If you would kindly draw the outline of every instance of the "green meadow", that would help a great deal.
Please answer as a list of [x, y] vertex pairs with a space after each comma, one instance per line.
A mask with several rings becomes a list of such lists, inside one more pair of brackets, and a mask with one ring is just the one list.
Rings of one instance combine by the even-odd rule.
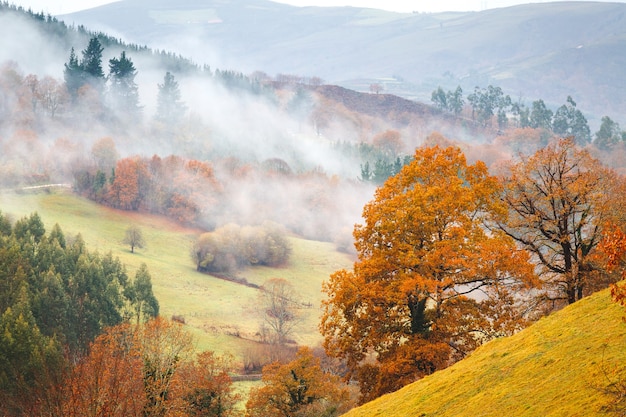
[[[254, 340], [262, 322], [259, 312], [259, 290], [197, 272], [190, 256], [190, 248], [202, 230], [183, 227], [161, 216], [110, 209], [63, 190], [56, 190], [49, 192], [0, 194], [0, 210], [15, 220], [38, 211], [48, 231], [57, 222], [67, 236], [71, 237], [80, 233], [90, 250], [106, 253], [110, 252], [124, 263], [131, 278], [142, 263], [146, 263], [151, 274], [154, 292], [160, 304], [161, 315], [168, 318], [177, 315], [184, 317], [188, 329], [194, 334], [199, 350], [211, 350], [221, 353], [230, 353], [240, 359], [246, 349], [255, 344]], [[292, 251], [289, 263], [282, 268], [253, 267], [238, 272], [238, 277], [259, 285], [271, 278], [284, 278], [292, 284], [302, 303], [310, 306], [299, 310], [299, 320], [292, 337], [297, 343], [315, 346], [321, 342], [318, 326], [322, 296], [321, 285], [336, 269], [351, 267], [352, 261], [348, 255], [337, 252], [332, 243], [312, 241], [290, 236]], [[142, 231], [146, 244], [144, 248], [136, 249], [134, 254], [130, 252], [130, 247], [122, 243], [127, 227], [137, 225]]]

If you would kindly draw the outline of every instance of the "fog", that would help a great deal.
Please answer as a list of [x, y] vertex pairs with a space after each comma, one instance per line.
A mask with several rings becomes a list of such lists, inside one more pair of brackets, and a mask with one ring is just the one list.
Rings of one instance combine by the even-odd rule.
[[[92, 147], [104, 138], [112, 138], [119, 159], [127, 158], [177, 155], [187, 160], [196, 159], [210, 164], [219, 185], [219, 198], [211, 199], [213, 207], [199, 207], [204, 217], [198, 223], [211, 229], [232, 222], [243, 224], [259, 224], [266, 220], [282, 223], [294, 232], [314, 239], [333, 240], [360, 221], [362, 207], [373, 195], [374, 185], [358, 181], [362, 160], [341, 154], [334, 145], [338, 141], [355, 144], [359, 136], [347, 126], [320, 133], [311, 120], [311, 112], [318, 104], [313, 93], [306, 93], [307, 109], [294, 112], [288, 108], [298, 91], [298, 86], [287, 86], [275, 92], [269, 87], [267, 93], [255, 94], [240, 88], [226, 87], [213, 72], [173, 73], [180, 88], [181, 100], [188, 110], [177, 126], [164, 126], [155, 122], [158, 85], [163, 83], [166, 70], [153, 55], [126, 50], [137, 71], [136, 79], [142, 116], [129, 120], [105, 94], [101, 102], [96, 97], [82, 97], [79, 106], [66, 102], [52, 118], [43, 108], [36, 93], [28, 91], [27, 79], [35, 77], [40, 87], [44, 78], [52, 78], [60, 87], [64, 87], [63, 70], [72, 46], [79, 59], [88, 42], [88, 37], [67, 45], [52, 42], [26, 19], [1, 16], [2, 38], [0, 61], [2, 85], [1, 93], [0, 158], [2, 164], [0, 189], [13, 189], [43, 183], [74, 183], [78, 170], [96, 170]], [[108, 60], [121, 54], [121, 49], [105, 46], [102, 58], [103, 71], [108, 74]], [[242, 170], [249, 169], [249, 174], [235, 174], [225, 161], [234, 161]], [[206, 196], [194, 197], [190, 191], [189, 195], [198, 205], [207, 204]], [[276, 163], [282, 172], [275, 172]]]

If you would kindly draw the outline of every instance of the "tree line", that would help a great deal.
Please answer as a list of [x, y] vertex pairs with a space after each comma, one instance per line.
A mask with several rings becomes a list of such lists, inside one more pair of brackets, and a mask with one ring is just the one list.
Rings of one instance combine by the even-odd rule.
[[[587, 120], [571, 96], [567, 96], [566, 103], [557, 108], [554, 112], [540, 99], [532, 102], [530, 108], [521, 102], [513, 102], [509, 95], [505, 95], [500, 87], [490, 85], [486, 88], [475, 87], [474, 91], [467, 96], [467, 104], [471, 106], [473, 120], [485, 126], [491, 125], [495, 117], [499, 129], [506, 129], [509, 125], [509, 116], [513, 115], [519, 128], [543, 129], [561, 137], [574, 137], [577, 144], [584, 146], [592, 141], [591, 133]], [[432, 92], [431, 101], [435, 106], [441, 110], [447, 111], [459, 116], [462, 112], [466, 103], [462, 89], [459, 85], [454, 91], [450, 90], [445, 92], [441, 86]], [[593, 137], [594, 144], [601, 149], [608, 149], [619, 143], [626, 141], [626, 131], [622, 131], [617, 123], [607, 116], [603, 116], [600, 127]]]
[[133, 278], [129, 277], [123, 264], [110, 253], [103, 255], [88, 250], [81, 236], [67, 237], [57, 224], [48, 233], [36, 212], [13, 223], [7, 216], [0, 213], [0, 391], [2, 412], [8, 415], [19, 415], [47, 394], [63, 375], [66, 369], [85, 355], [91, 344], [106, 328], [130, 321], [143, 322], [159, 314], [159, 305], [152, 292], [151, 277], [145, 263], [140, 267]]

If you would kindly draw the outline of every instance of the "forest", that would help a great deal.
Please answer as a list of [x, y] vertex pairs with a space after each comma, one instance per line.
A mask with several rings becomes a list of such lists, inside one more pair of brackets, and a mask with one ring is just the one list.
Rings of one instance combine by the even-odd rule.
[[[114, 254], [88, 248], [80, 234], [68, 237], [58, 224], [48, 231], [37, 211], [19, 220], [0, 212], [0, 414], [10, 416], [334, 416], [456, 363], [490, 340], [513, 335], [545, 316], [609, 286], [616, 302], [625, 304], [626, 216], [622, 202], [626, 196], [626, 132], [607, 115], [594, 133], [571, 95], [560, 108], [550, 110], [542, 100], [516, 103], [497, 86], [478, 87], [466, 97], [460, 87], [453, 91], [435, 90], [428, 113], [373, 90], [353, 96], [325, 88], [322, 79], [289, 75], [245, 74], [200, 66], [172, 54], [132, 45], [3, 3], [0, 12], [19, 15], [28, 30], [44, 30], [67, 51], [60, 77], [23, 72], [18, 61], [0, 63], [0, 211], [5, 193], [23, 193], [43, 185], [47, 193], [59, 186], [100, 205], [125, 212], [161, 216], [199, 232], [186, 260], [196, 273], [249, 285], [260, 292], [266, 326], [257, 339], [273, 353], [262, 363], [196, 349], [183, 317], [164, 318], [153, 291], [150, 265], [143, 263], [132, 277]], [[349, 255], [354, 266], [340, 269], [325, 279], [319, 325], [323, 349], [296, 344], [293, 339], [298, 310], [305, 305], [288, 282], [278, 277], [257, 286], [238, 277], [241, 270], [254, 267], [285, 268], [292, 253], [288, 236], [333, 243], [336, 250]], [[261, 383], [244, 396], [235, 389], [235, 379], [249, 370], [261, 372]], [[126, 236], [132, 252], [143, 244], [140, 236]], [[152, 83], [139, 81], [143, 63]], [[387, 110], [381, 111], [380, 101], [389, 99]]]

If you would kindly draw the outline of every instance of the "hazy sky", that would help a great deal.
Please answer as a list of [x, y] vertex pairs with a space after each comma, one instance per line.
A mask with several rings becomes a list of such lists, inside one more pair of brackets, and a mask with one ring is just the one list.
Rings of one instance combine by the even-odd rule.
[[[418, 1], [396, 0], [283, 0], [279, 2], [302, 6], [316, 5], [321, 6], [342, 6], [347, 5], [361, 7], [368, 7], [403, 12], [417, 11], [422, 12], [455, 11], [482, 10], [490, 8], [504, 7], [522, 3], [542, 3], [549, 2], [549, 0], [519, 1], [513, 0], [422, 0]], [[32, 9], [37, 12], [42, 11], [55, 15], [74, 12], [79, 10], [91, 8], [113, 2], [110, 0], [15, 0], [13, 3]], [[626, 0], [616, 0], [620, 2], [626, 2]]]

